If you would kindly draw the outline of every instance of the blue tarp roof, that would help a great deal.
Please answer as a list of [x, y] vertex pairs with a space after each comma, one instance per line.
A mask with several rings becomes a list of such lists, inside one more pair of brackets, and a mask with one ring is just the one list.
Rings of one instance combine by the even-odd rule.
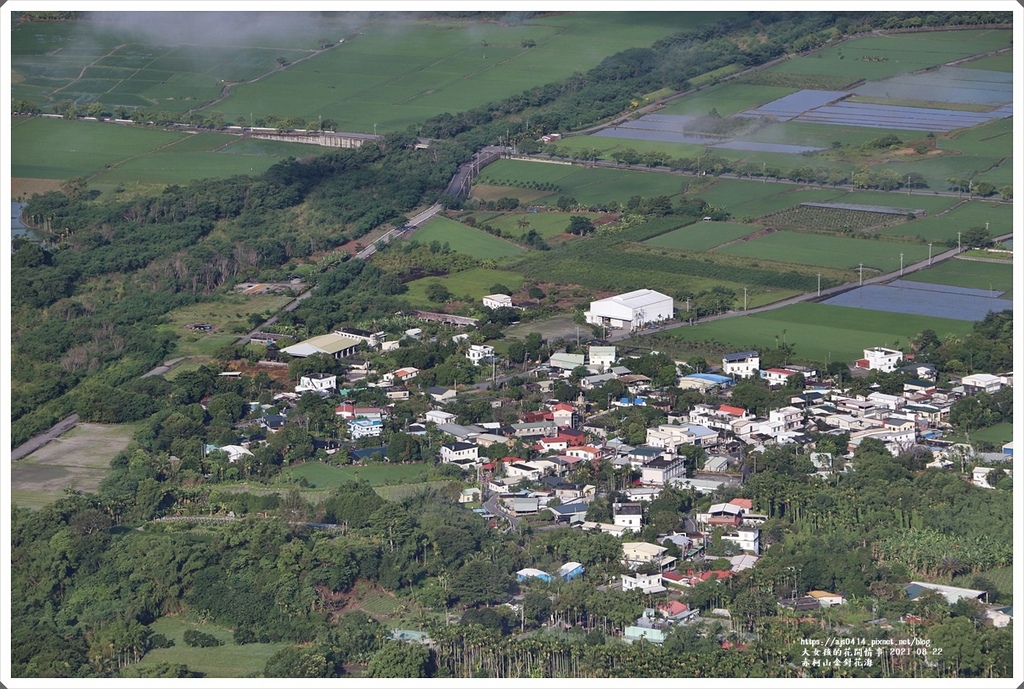
[[733, 381], [730, 377], [713, 374], [700, 373], [686, 375], [685, 378], [697, 379], [720, 384], [729, 383]]

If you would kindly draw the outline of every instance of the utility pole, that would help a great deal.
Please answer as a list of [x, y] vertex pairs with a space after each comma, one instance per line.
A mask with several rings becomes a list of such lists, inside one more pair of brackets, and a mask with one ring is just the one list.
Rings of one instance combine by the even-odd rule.
[[933, 243], [929, 242], [928, 246], [929, 248], [928, 263], [929, 267], [932, 263], [932, 247]]
[[958, 250], [957, 248], [958, 253], [962, 251], [961, 244], [961, 235], [962, 233], [958, 231]]
[[821, 275], [819, 272], [817, 275], [817, 294], [820, 298], [821, 292]]
[[863, 263], [859, 263], [859, 271], [860, 275], [859, 284], [861, 287], [863, 284]]
[[903, 275], [904, 265], [904, 254], [902, 251], [900, 254], [900, 273], [901, 277]]
[[911, 195], [910, 176], [908, 173], [907, 179], [907, 183], [908, 195]]
[[748, 288], [744, 287], [744, 311], [748, 310], [747, 309], [747, 289]]
[[762, 180], [763, 184], [766, 183], [766, 162], [763, 161], [762, 166]]

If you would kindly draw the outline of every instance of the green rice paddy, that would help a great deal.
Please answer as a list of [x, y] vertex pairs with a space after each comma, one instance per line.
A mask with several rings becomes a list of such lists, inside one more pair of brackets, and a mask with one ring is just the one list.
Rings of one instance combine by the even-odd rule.
[[773, 348], [781, 341], [794, 347], [794, 362], [804, 361], [822, 363], [833, 361], [851, 361], [862, 356], [864, 348], [879, 346], [897, 346], [897, 342], [904, 343], [925, 329], [933, 329], [942, 340], [949, 336], [962, 337], [972, 330], [973, 322], [943, 319], [810, 303], [802, 303], [759, 314], [732, 318], [673, 329], [669, 332], [681, 340], [696, 343], [717, 343], [728, 348], [744, 349]]
[[928, 247], [923, 245], [787, 231], [778, 231], [749, 241], [731, 244], [718, 250], [719, 253], [768, 260], [845, 269], [857, 269], [860, 264], [869, 269], [884, 273], [899, 270], [902, 253], [904, 266], [928, 258]]

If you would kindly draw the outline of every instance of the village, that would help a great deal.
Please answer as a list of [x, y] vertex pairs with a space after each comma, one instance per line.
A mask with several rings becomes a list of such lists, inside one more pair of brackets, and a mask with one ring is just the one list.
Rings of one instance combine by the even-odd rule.
[[[518, 373], [523, 383], [516, 400], [487, 384], [499, 362], [492, 345], [476, 344], [475, 327], [428, 313], [423, 326], [396, 334], [345, 328], [296, 343], [271, 333], [258, 333], [251, 339], [297, 359], [320, 355], [344, 364], [345, 374], [311, 371], [300, 376], [293, 390], [274, 395], [273, 413], [257, 417], [262, 430], [271, 435], [289, 423], [288, 408], [306, 394], [337, 401], [334, 411], [340, 425], [339, 441], [323, 445], [322, 461], [345, 447], [351, 462], [400, 462], [387, 454], [396, 433], [418, 437], [426, 462], [449, 467], [465, 486], [458, 501], [495, 528], [507, 531], [565, 529], [611, 535], [621, 541], [621, 576], [594, 586], [643, 592], [649, 605], [643, 616], [621, 630], [625, 640], [663, 641], [666, 626], [696, 621], [701, 611], [685, 603], [684, 591], [707, 580], [723, 580], [755, 567], [769, 546], [760, 528], [771, 516], [769, 506], [735, 495], [756, 468], [758, 457], [773, 448], [793, 449], [819, 481], [840, 484], [856, 467], [855, 452], [863, 442], [876, 442], [894, 457], [915, 453], [928, 457], [924, 468], [954, 473], [980, 489], [995, 489], [988, 476], [1012, 477], [1013, 442], [990, 452], [978, 452], [968, 444], [948, 441], [950, 409], [957, 400], [1011, 387], [1013, 373], [956, 375], [939, 383], [935, 365], [915, 362], [915, 354], [883, 346], [870, 347], [836, 375], [799, 365], [762, 367], [758, 351], [729, 352], [712, 365], [674, 361], [675, 377], [663, 385], [629, 367], [640, 359], [605, 341], [554, 351]], [[376, 368], [388, 353], [445, 339], [478, 373], [479, 384], [458, 386], [420, 385], [420, 368]], [[593, 302], [585, 317], [590, 324], [612, 330], [636, 330], [674, 318], [672, 298], [646, 289]], [[645, 510], [666, 490], [694, 495], [694, 507], [667, 532], [653, 531]], [[802, 590], [795, 586], [777, 604], [802, 613], [845, 603], [844, 591]], [[751, 380], [780, 395], [780, 405], [754, 411], [733, 402], [734, 387]], [[909, 599], [932, 590], [953, 604], [962, 598], [987, 600], [987, 591], [915, 581], [904, 586]], [[582, 563], [569, 561], [555, 572], [526, 567], [515, 573], [518, 581], [571, 581], [585, 572]], [[504, 420], [476, 421], [451, 411], [474, 399], [484, 400]], [[627, 434], [611, 419], [639, 409], [654, 413], [659, 421]], [[852, 382], [878, 373], [899, 375], [901, 391], [871, 383], [865, 395], [851, 392]], [[983, 614], [997, 626], [1008, 625], [1013, 607], [991, 604]], [[425, 412], [396, 426], [395, 406], [413, 403]], [[483, 298], [485, 309], [515, 309], [508, 295], [495, 294]], [[613, 474], [607, 485], [575, 481], [573, 477], [592, 476], [602, 464]], [[232, 463], [251, 453], [244, 442], [228, 447], [207, 446], [230, 453]], [[712, 616], [731, 618], [729, 609], [714, 609]]]

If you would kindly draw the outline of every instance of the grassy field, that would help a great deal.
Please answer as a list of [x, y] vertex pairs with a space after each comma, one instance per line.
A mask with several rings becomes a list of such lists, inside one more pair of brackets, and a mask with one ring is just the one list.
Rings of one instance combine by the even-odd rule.
[[849, 40], [823, 49], [813, 54], [785, 61], [767, 72], [784, 78], [789, 75], [827, 75], [851, 82], [861, 79], [880, 79], [1007, 47], [1011, 44], [1012, 34], [1011, 30], [978, 30], [974, 31], [945, 31], [897, 36], [871, 36]]
[[653, 246], [657, 246], [695, 251], [705, 251], [730, 241], [735, 240], [762, 229], [760, 225], [754, 225], [731, 222], [698, 222], [650, 239], [643, 243]]
[[349, 481], [366, 481], [372, 486], [378, 486], [413, 483], [426, 481], [431, 468], [426, 464], [370, 464], [359, 466], [336, 467], [316, 462], [308, 462], [303, 464], [284, 468], [281, 473], [281, 479], [290, 482], [305, 478], [319, 490], [331, 489]]
[[12, 122], [11, 137], [11, 174], [15, 177], [62, 179], [92, 175], [134, 157], [147, 154], [188, 137], [187, 133], [117, 126], [103, 123], [35, 118], [29, 119], [17, 118]]
[[[577, 215], [592, 219], [597, 218], [601, 214], [582, 212], [578, 213], [540, 212], [536, 213], [512, 213], [490, 221], [490, 225], [512, 235], [519, 235], [534, 230], [546, 239], [564, 235], [564, 238], [570, 238], [574, 236], [565, 234], [572, 216]], [[525, 221], [530, 225], [521, 227], [518, 221]]]
[[593, 168], [587, 168], [580, 165], [561, 165], [512, 160], [503, 160], [486, 167], [481, 180], [490, 183], [499, 183], [503, 180], [523, 183], [533, 181], [557, 184], [560, 190], [539, 201], [553, 203], [561, 195], [573, 196], [580, 204], [605, 203], [613, 200], [622, 203], [627, 202], [630, 196], [639, 195], [647, 197], [663, 195], [672, 196], [679, 194], [687, 180], [679, 176], [665, 173]]
[[574, 136], [563, 139], [555, 146], [558, 150], [571, 152], [577, 158], [589, 158], [594, 157], [593, 152], [596, 151], [596, 158], [603, 160], [613, 160], [613, 155], [617, 152], [630, 149], [641, 154], [652, 152], [663, 152], [671, 158], [684, 158], [695, 157], [705, 150], [704, 145], [627, 139], [593, 134], [595, 135]]
[[[156, 330], [178, 335], [176, 346], [169, 358], [184, 356], [211, 355], [221, 347], [232, 343], [251, 329], [247, 316], [254, 313], [265, 314], [276, 312], [292, 300], [290, 296], [258, 295], [250, 297], [229, 293], [214, 301], [201, 303], [178, 308], [168, 314], [168, 322], [158, 326]], [[194, 331], [183, 328], [188, 323], [209, 323], [215, 327], [210, 331]]]
[[[941, 137], [937, 140], [937, 144], [940, 149], [954, 151], [977, 156], [989, 156], [999, 158], [1012, 154], [1013, 128], [1012, 119], [999, 119], [986, 124], [960, 131], [950, 138]], [[986, 174], [980, 176], [986, 178]]]
[[973, 578], [977, 575], [989, 580], [1006, 599], [1012, 601], [1013, 597], [1015, 579], [1014, 574], [1014, 570], [1012, 566], [1004, 567], [987, 570], [983, 570], [975, 574], [971, 573], [956, 576], [952, 578], [952, 585], [957, 586], [971, 588]]
[[509, 271], [481, 268], [475, 268], [454, 273], [446, 277], [427, 277], [407, 283], [408, 291], [404, 296], [411, 304], [427, 309], [436, 308], [437, 304], [429, 300], [426, 295], [427, 286], [436, 282], [442, 284], [457, 298], [468, 297], [477, 303], [484, 296], [492, 293], [491, 286], [500, 283], [515, 292], [522, 287], [524, 280], [521, 274]]
[[943, 215], [934, 215], [918, 219], [907, 224], [879, 231], [880, 235], [915, 237], [923, 241], [941, 242], [956, 242], [957, 233], [971, 227], [984, 227], [988, 222], [991, 235], [997, 236], [1011, 232], [1013, 225], [1013, 208], [1011, 204], [995, 201], [974, 200], [958, 206]]
[[110, 462], [116, 454], [125, 448], [138, 428], [136, 424], [107, 425], [82, 423], [23, 459], [11, 464], [11, 497], [13, 505], [38, 509], [61, 497], [69, 486], [81, 491], [95, 492], [110, 470]]
[[[971, 441], [986, 441], [1001, 445], [1013, 440], [1013, 424], [1010, 422], [1003, 422], [984, 428], [970, 431], [970, 437]], [[948, 433], [941, 439], [956, 442], [967, 442], [967, 437], [963, 435]]]
[[[346, 37], [345, 42], [305, 62], [291, 66], [254, 84], [241, 84], [216, 108], [231, 118], [255, 113], [299, 116], [313, 120], [319, 115], [337, 120], [345, 131], [396, 131], [441, 113], [470, 109], [591, 68], [605, 56], [633, 46], [648, 46], [655, 40], [688, 27], [716, 21], [720, 13], [696, 13], [602, 12], [553, 15], [513, 22], [474, 22], [451, 20], [364, 18], [356, 29], [328, 31], [328, 35]], [[534, 47], [523, 46], [528, 39], [536, 43]]]
[[999, 264], [962, 260], [950, 260], [907, 276], [907, 280], [978, 289], [993, 290], [1007, 293], [1007, 296], [1012, 296], [1013, 280], [1013, 266], [1009, 264]]
[[[154, 632], [174, 640], [175, 645], [169, 648], [155, 649], [147, 653], [139, 664], [140, 668], [162, 663], [185, 664], [192, 670], [200, 672], [206, 677], [217, 678], [245, 677], [262, 672], [267, 660], [277, 652], [291, 644], [282, 642], [237, 645], [233, 643], [233, 631], [212, 622], [199, 623], [182, 616], [160, 617], [150, 625]], [[206, 648], [193, 648], [184, 644], [183, 633], [191, 628], [214, 636], [223, 641], [225, 645]]]
[[856, 269], [862, 262], [864, 267], [883, 272], [899, 270], [901, 252], [905, 266], [928, 257], [928, 247], [923, 245], [847, 237], [785, 231], [778, 231], [749, 241], [732, 244], [717, 250], [722, 253], [753, 258], [846, 269]]
[[700, 347], [716, 343], [727, 349], [770, 348], [777, 346], [776, 338], [794, 346], [794, 362], [805, 361], [816, 362], [851, 361], [862, 356], [864, 348], [876, 346], [897, 346], [897, 342], [904, 343], [925, 329], [933, 329], [942, 340], [951, 335], [961, 337], [970, 332], [973, 326], [971, 322], [882, 312], [854, 308], [803, 303], [752, 316], [731, 318], [691, 326], [683, 326], [668, 332], [680, 340], [692, 343], [701, 343]]
[[1013, 52], [1007, 52], [999, 55], [995, 55], [977, 59], [958, 66], [965, 68], [1011, 72], [1013, 71]]
[[261, 173], [279, 160], [288, 156], [303, 157], [322, 154], [329, 149], [306, 144], [243, 139], [233, 135], [209, 132], [195, 134], [94, 122], [36, 118], [17, 118], [12, 125], [12, 176], [19, 178], [64, 179], [87, 176], [91, 187], [108, 192], [121, 185], [180, 184], [196, 179]]
[[435, 217], [415, 233], [413, 237], [422, 244], [428, 244], [434, 241], [448, 244], [454, 250], [481, 259], [489, 259], [513, 256], [523, 253], [524, 249], [506, 240], [494, 236], [447, 218]]

